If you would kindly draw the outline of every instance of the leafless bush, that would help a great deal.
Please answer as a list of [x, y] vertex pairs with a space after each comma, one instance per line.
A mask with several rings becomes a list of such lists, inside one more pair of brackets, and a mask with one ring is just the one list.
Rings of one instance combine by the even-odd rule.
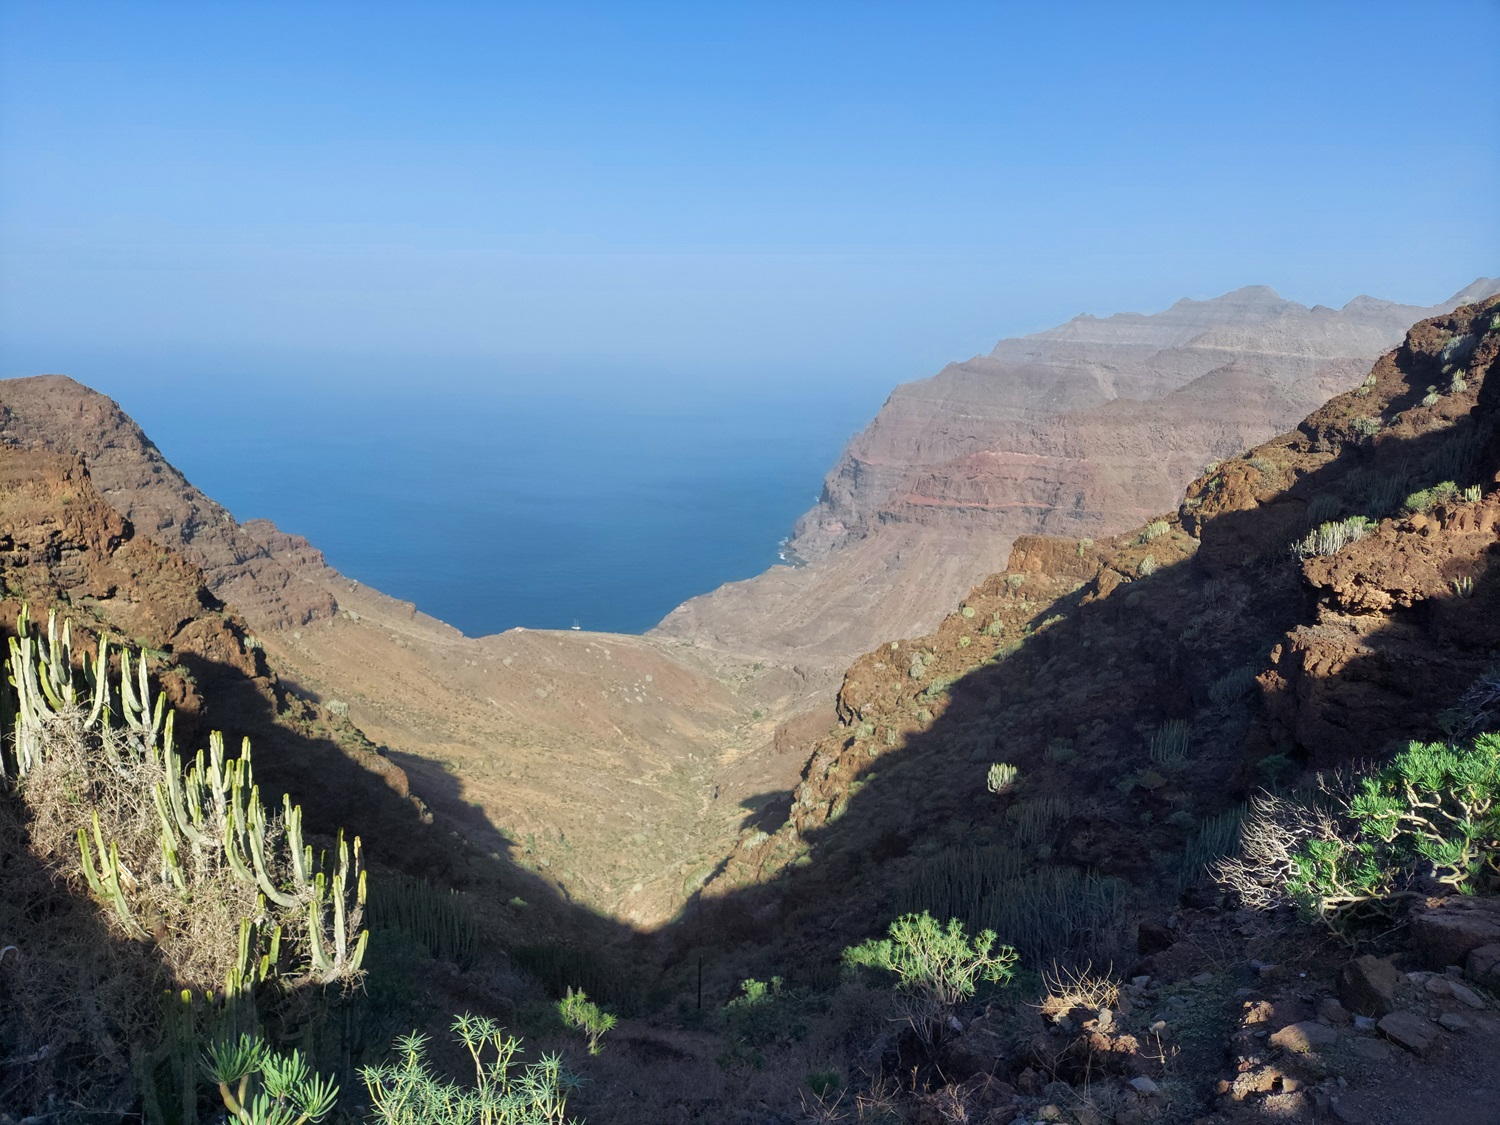
[[1248, 812], [1241, 826], [1241, 849], [1240, 854], [1217, 861], [1210, 869], [1217, 881], [1235, 893], [1243, 905], [1253, 910], [1269, 910], [1290, 904], [1285, 888], [1295, 871], [1294, 855], [1309, 839], [1338, 839], [1340, 834], [1338, 822], [1324, 809], [1296, 803], [1266, 791], [1251, 796]]

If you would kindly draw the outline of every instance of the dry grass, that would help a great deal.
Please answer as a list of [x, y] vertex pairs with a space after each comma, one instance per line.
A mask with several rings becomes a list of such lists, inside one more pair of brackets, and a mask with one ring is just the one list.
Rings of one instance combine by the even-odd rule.
[[20, 1115], [54, 1112], [62, 1107], [104, 1112], [125, 1110], [134, 1096], [131, 1068], [133, 1051], [154, 1039], [159, 1016], [156, 1002], [170, 981], [152, 951], [138, 943], [119, 941], [102, 926], [98, 910], [85, 898], [71, 893], [62, 879], [31, 854], [24, 808], [13, 796], [0, 793], [0, 944], [15, 947], [0, 962], [0, 1105]]

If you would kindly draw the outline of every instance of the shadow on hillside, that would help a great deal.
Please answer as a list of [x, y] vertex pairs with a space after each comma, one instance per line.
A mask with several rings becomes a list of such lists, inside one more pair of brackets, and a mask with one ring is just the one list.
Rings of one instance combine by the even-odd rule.
[[0, 1087], [0, 1108], [20, 1118], [53, 1112], [60, 1106], [84, 1106], [101, 1114], [122, 1113], [133, 1103], [132, 1050], [149, 1030], [149, 1001], [168, 983], [158, 964], [136, 944], [110, 934], [93, 902], [72, 892], [28, 848], [28, 814], [15, 794], [0, 789], [0, 950]]
[[[1492, 370], [1471, 417], [1445, 429], [1351, 446], [1265, 502], [1203, 520], [1197, 550], [1090, 601], [1094, 583], [1036, 609], [1034, 626], [1062, 614], [1002, 660], [978, 665], [946, 688], [946, 706], [919, 694], [923, 681], [905, 678], [908, 644], [888, 660], [887, 682], [905, 685], [896, 747], [880, 745], [894, 706], [844, 699], [855, 710], [838, 743], [826, 739], [806, 767], [800, 834], [781, 834], [736, 857], [731, 873], [741, 885], [707, 892], [657, 935], [666, 964], [683, 978], [700, 955], [716, 964], [715, 987], [724, 990], [745, 976], [778, 973], [811, 983], [827, 980], [843, 946], [880, 931], [895, 913], [951, 899], [946, 887], [978, 848], [1012, 856], [1025, 879], [1055, 868], [1118, 877], [1136, 888], [1139, 906], [1169, 912], [1189, 876], [1192, 843], [1208, 821], [1284, 771], [1386, 753], [1409, 738], [1441, 736], [1436, 716], [1455, 702], [1497, 653], [1500, 573], [1493, 552], [1477, 560], [1470, 596], [1426, 600], [1359, 637], [1357, 650], [1332, 672], [1304, 666], [1279, 683], [1263, 677], [1271, 650], [1298, 626], [1315, 626], [1318, 601], [1288, 547], [1308, 530], [1310, 509], [1326, 520], [1367, 511], [1372, 494], [1404, 495], [1442, 480], [1490, 480], [1500, 462], [1494, 420], [1500, 416], [1500, 377]], [[1190, 747], [1181, 762], [1153, 760], [1151, 735], [1176, 719], [1191, 724]], [[1017, 765], [1022, 779], [1013, 793], [995, 796], [985, 790], [989, 763]], [[1127, 925], [1117, 953], [1131, 959], [1135, 948]], [[1413, 388], [1434, 381], [1421, 367], [1407, 376]], [[1416, 389], [1395, 400], [1399, 408], [1422, 396]], [[930, 724], [919, 720], [923, 707], [940, 711]], [[1160, 539], [1151, 545], [1160, 559], [1169, 545]], [[1283, 651], [1281, 672], [1297, 657]]]
[[180, 658], [213, 706], [179, 727], [179, 746], [186, 754], [203, 743], [210, 729], [225, 730], [232, 744], [242, 733], [251, 739], [257, 778], [270, 801], [278, 802], [283, 791], [303, 806], [309, 829], [330, 837], [340, 830], [361, 837], [369, 861], [445, 886], [470, 891], [490, 908], [519, 897], [528, 904], [528, 921], [550, 937], [614, 948], [636, 935], [634, 930], [572, 901], [557, 885], [535, 874], [516, 859], [515, 842], [476, 805], [464, 799], [461, 782], [443, 763], [374, 746], [352, 724], [308, 707], [300, 696], [281, 690], [273, 701], [237, 668], [185, 654]]

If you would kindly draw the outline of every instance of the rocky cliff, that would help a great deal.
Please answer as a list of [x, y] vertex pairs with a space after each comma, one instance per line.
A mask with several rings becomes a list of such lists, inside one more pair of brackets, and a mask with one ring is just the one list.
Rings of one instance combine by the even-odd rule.
[[[1420, 323], [1351, 390], [1335, 396], [1289, 432], [1201, 474], [1171, 508], [1133, 531], [1104, 539], [1017, 538], [1005, 569], [981, 581], [931, 634], [881, 645], [852, 664], [839, 691], [837, 728], [810, 745], [807, 765], [779, 830], [748, 832], [710, 894], [719, 895], [735, 926], [799, 935], [811, 952], [871, 929], [903, 903], [939, 894], [933, 868], [980, 847], [1018, 851], [1028, 876], [1061, 869], [1058, 878], [1118, 877], [1145, 900], [1176, 894], [1212, 819], [1258, 785], [1385, 754], [1401, 743], [1500, 718], [1494, 681], [1500, 654], [1500, 299], [1493, 298]], [[987, 792], [986, 771], [997, 761], [1017, 767], [1017, 779]]]
[[1340, 309], [1301, 306], [1263, 287], [1248, 287], [1208, 301], [1183, 300], [1157, 315], [1081, 316], [1053, 330], [999, 343], [993, 351], [896, 389], [869, 427], [854, 439], [826, 480], [820, 502], [798, 522], [788, 553], [807, 563], [729, 585], [682, 605], [658, 626], [658, 633], [767, 659], [838, 668], [883, 637], [925, 631], [980, 577], [1002, 564], [1015, 537], [1034, 533], [1095, 537], [1119, 532], [1168, 507], [1205, 465], [1263, 441], [1362, 379], [1372, 362], [1418, 319], [1500, 291], [1500, 281], [1481, 280], [1430, 310], [1359, 296]]

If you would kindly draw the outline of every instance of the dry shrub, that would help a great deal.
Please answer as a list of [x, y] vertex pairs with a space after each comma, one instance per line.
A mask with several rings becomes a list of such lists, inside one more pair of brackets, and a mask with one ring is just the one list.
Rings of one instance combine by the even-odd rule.
[[1246, 908], [1264, 911], [1292, 904], [1286, 887], [1297, 871], [1294, 855], [1310, 840], [1342, 838], [1339, 826], [1327, 810], [1297, 803], [1267, 792], [1260, 792], [1251, 797], [1248, 812], [1242, 824], [1240, 854], [1220, 860], [1210, 868], [1216, 880], [1234, 893]]
[[1047, 992], [1039, 1004], [1040, 1012], [1053, 1022], [1057, 1022], [1079, 1008], [1095, 1011], [1108, 1008], [1112, 1010], [1118, 1006], [1121, 985], [1108, 970], [1101, 974], [1094, 973], [1091, 962], [1075, 968], [1054, 963], [1050, 968], [1043, 970], [1042, 977]]

